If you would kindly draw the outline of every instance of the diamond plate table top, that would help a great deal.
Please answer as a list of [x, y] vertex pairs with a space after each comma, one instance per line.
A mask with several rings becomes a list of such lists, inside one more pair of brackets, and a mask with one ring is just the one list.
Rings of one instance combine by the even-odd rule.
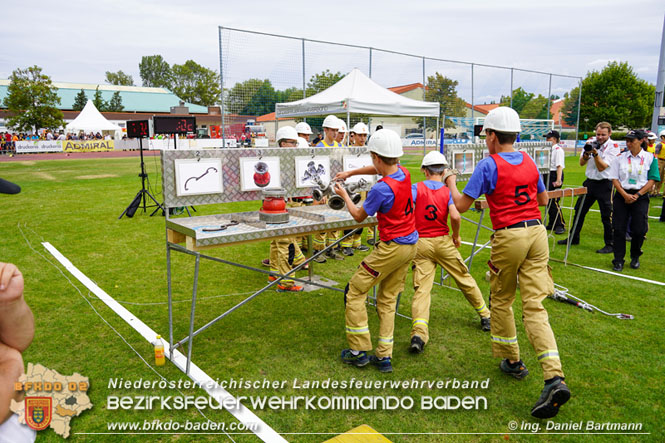
[[[270, 224], [260, 221], [258, 211], [215, 215], [198, 216], [186, 218], [168, 219], [167, 228], [191, 238], [196, 248], [239, 243], [261, 240], [267, 240], [287, 236], [300, 236], [322, 231], [342, 230], [375, 225], [377, 221], [376, 217], [369, 217], [361, 223], [357, 223], [346, 210], [334, 210], [325, 205], [317, 205], [308, 207], [288, 208], [290, 216], [288, 223]], [[233, 220], [238, 221], [238, 225], [228, 227], [223, 231], [204, 232], [203, 229], [214, 229]]]

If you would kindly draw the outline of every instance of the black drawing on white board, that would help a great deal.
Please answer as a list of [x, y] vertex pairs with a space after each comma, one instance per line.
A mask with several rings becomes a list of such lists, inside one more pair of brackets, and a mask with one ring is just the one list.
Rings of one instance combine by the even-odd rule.
[[209, 167], [203, 174], [197, 177], [196, 176], [192, 177], [190, 177], [185, 181], [184, 188], [185, 190], [189, 190], [188, 185], [191, 179], [192, 180], [197, 181], [199, 180], [208, 174], [211, 170], [215, 172], [220, 172], [214, 167]]

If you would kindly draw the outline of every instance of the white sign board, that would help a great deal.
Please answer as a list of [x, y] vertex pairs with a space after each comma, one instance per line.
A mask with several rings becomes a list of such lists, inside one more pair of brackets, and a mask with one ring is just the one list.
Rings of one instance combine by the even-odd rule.
[[463, 174], [468, 174], [472, 173], [475, 167], [474, 158], [474, 153], [470, 151], [468, 152], [454, 152], [453, 161], [453, 168], [458, 170]]
[[539, 169], [545, 168], [549, 169], [550, 157], [550, 149], [535, 149], [535, 155], [534, 160], [536, 164]]
[[301, 156], [295, 158], [296, 188], [314, 187], [318, 186], [313, 179], [318, 178], [324, 183], [329, 183], [331, 179], [330, 174], [330, 160], [329, 156]]
[[[364, 154], [359, 156], [357, 155], [347, 155], [343, 156], [343, 171], [349, 171], [355, 169], [361, 168], [367, 166], [373, 166], [370, 154]], [[356, 175], [350, 177], [346, 179], [346, 182], [351, 183], [355, 183], [362, 179], [366, 180], [369, 183], [374, 183], [375, 179], [375, 175]]]
[[281, 188], [280, 165], [280, 157], [242, 157], [240, 160], [240, 177], [241, 191], [256, 191], [264, 189], [268, 189]]
[[176, 192], [177, 196], [212, 194], [219, 194], [223, 192], [222, 162], [220, 158], [209, 158], [207, 159], [176, 159], [174, 163], [176, 175]]

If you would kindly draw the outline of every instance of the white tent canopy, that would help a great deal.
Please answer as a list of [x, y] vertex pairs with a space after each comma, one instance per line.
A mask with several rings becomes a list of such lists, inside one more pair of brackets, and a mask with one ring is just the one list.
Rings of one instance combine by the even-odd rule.
[[366, 76], [359, 69], [353, 69], [349, 74], [327, 89], [313, 96], [294, 102], [276, 104], [276, 118], [305, 116], [342, 113], [360, 113], [374, 115], [387, 115], [433, 117], [438, 117], [440, 104], [436, 102], [426, 102], [407, 98], [393, 92], [379, 85]]
[[100, 131], [104, 130], [113, 131], [118, 131], [122, 130], [119, 126], [107, 120], [97, 109], [91, 100], [89, 100], [78, 116], [71, 122], [66, 125], [66, 131]]

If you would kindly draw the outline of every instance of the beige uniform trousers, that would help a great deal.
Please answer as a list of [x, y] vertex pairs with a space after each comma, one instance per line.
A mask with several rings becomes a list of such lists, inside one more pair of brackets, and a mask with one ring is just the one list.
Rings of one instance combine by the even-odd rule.
[[480, 317], [490, 317], [490, 313], [475, 280], [470, 274], [467, 267], [449, 235], [436, 237], [426, 238], [420, 237], [417, 244], [417, 251], [413, 263], [413, 280], [415, 292], [412, 301], [412, 326], [411, 337], [418, 335], [426, 344], [429, 338], [428, 327], [431, 299], [431, 291], [436, 273], [437, 263], [453, 278], [468, 301]]
[[562, 369], [556, 342], [542, 300], [554, 292], [553, 281], [548, 266], [549, 253], [546, 228], [541, 225], [522, 228], [496, 230], [492, 236], [490, 270], [491, 335], [493, 356], [519, 361], [520, 356], [512, 305], [515, 299], [517, 276], [519, 276], [520, 292], [522, 302], [523, 320], [528, 339], [533, 347], [546, 379], [556, 376], [563, 377]]
[[345, 313], [346, 331], [347, 340], [351, 349], [361, 351], [370, 351], [372, 346], [365, 303], [368, 291], [375, 285], [379, 285], [377, 293], [377, 311], [379, 319], [379, 336], [375, 355], [380, 358], [392, 356], [394, 323], [397, 295], [403, 291], [408, 267], [416, 252], [416, 245], [401, 245], [394, 242], [380, 242], [362, 262], [353, 276], [350, 280], [345, 298], [346, 309]]
[[[289, 245], [294, 244], [295, 252], [293, 263], [294, 268], [306, 260], [301, 250], [294, 237], [273, 239], [270, 244], [270, 271], [274, 273], [283, 275], [289, 272], [291, 268], [288, 261], [289, 253]], [[281, 286], [290, 287], [294, 285], [294, 280], [288, 279], [284, 279], [280, 281]]]

